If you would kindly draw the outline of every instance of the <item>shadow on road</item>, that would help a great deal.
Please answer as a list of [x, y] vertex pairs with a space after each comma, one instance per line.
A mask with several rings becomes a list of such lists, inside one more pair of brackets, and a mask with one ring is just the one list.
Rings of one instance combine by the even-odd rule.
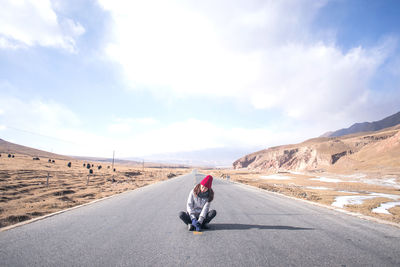
[[270, 230], [272, 229], [277, 230], [314, 230], [314, 228], [310, 228], [294, 227], [290, 226], [274, 225], [259, 225], [239, 224], [217, 224], [212, 223], [209, 225], [210, 229], [208, 230], [243, 230], [254, 229], [258, 229], [265, 230], [263, 229]]

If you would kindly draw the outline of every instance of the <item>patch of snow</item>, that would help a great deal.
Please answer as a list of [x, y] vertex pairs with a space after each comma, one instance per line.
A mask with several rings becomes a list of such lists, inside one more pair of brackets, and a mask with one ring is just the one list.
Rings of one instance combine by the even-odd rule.
[[364, 200], [369, 199], [380, 197], [388, 198], [396, 200], [400, 199], [400, 195], [395, 195], [380, 193], [370, 193], [369, 195], [365, 196], [337, 196], [334, 202], [330, 205], [337, 207], [342, 208], [346, 205], [351, 205], [362, 204]]
[[400, 206], [400, 202], [386, 202], [388, 203], [383, 203], [378, 207], [372, 210], [372, 212], [386, 214], [391, 214], [388, 210], [394, 207], [395, 206]]
[[400, 184], [398, 182], [397, 184], [396, 178], [391, 178], [387, 179], [364, 179], [360, 181], [367, 184], [370, 184], [384, 186], [396, 188], [400, 188]]
[[338, 191], [336, 192], [346, 193], [359, 194], [359, 192], [352, 191], [348, 191], [340, 190], [342, 191]]
[[371, 195], [376, 195], [374, 196], [388, 198], [396, 200], [400, 199], [400, 195], [387, 194], [383, 193], [371, 193]]
[[400, 206], [400, 202], [386, 202], [388, 203], [383, 203], [378, 207], [373, 209], [372, 212], [376, 213], [387, 214], [391, 214], [388, 210], [396, 206]]
[[305, 188], [309, 189], [324, 190], [330, 190], [330, 188], [324, 187], [312, 186], [308, 186]]
[[289, 180], [293, 178], [289, 176], [277, 175], [269, 175], [267, 176], [261, 176], [259, 177], [263, 179], [278, 180]]
[[361, 173], [355, 173], [357, 174], [347, 175], [338, 175], [341, 177], [346, 178], [359, 179], [364, 178], [368, 175]]
[[323, 177], [319, 177], [317, 178], [312, 178], [309, 180], [313, 180], [325, 182], [334, 183], [343, 182], [342, 180], [338, 179], [329, 178]]
[[340, 196], [336, 197], [334, 202], [330, 205], [337, 207], [342, 208], [346, 205], [351, 205], [362, 204], [364, 200], [368, 199], [372, 199], [376, 197], [374, 196]]

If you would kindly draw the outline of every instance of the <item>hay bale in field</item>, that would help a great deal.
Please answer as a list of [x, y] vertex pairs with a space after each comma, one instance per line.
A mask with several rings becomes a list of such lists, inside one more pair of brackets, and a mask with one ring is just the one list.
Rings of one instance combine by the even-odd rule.
[[70, 167], [72, 166], [72, 163], [70, 161], [67, 166]]
[[89, 164], [87, 164], [87, 169], [90, 169], [91, 167], [91, 165]]
[[98, 169], [99, 171], [102, 167], [100, 164], [98, 167]]
[[93, 174], [93, 169], [90, 169], [89, 172], [91, 174]]
[[40, 158], [38, 157], [34, 157], [33, 160], [40, 160]]

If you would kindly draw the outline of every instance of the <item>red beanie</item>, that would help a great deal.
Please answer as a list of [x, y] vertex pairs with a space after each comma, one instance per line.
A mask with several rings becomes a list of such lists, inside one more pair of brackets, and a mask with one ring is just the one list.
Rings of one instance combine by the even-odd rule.
[[199, 183], [206, 187], [210, 189], [212, 185], [212, 183], [213, 177], [210, 175], [207, 176]]

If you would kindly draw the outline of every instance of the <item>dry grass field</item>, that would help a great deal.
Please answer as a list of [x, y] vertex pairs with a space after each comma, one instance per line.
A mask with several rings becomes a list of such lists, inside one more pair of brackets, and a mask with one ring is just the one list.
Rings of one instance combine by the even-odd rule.
[[[2, 152], [0, 159], [0, 228], [30, 219], [89, 202], [98, 199], [161, 181], [190, 171], [188, 169], [166, 168], [143, 168], [139, 166], [134, 166], [115, 164], [116, 172], [112, 170], [111, 163], [90, 162], [93, 174], [89, 175], [88, 162], [80, 160], [76, 160], [61, 156], [58, 158], [40, 157], [40, 160], [33, 160], [33, 156], [15, 153], [13, 158]], [[67, 166], [71, 161], [71, 167]], [[47, 186], [47, 176], [49, 181]]]
[[[332, 206], [393, 222], [400, 223], [400, 173], [355, 173], [351, 174], [339, 173], [292, 173], [286, 172], [276, 173], [254, 172], [235, 170], [204, 170], [216, 177], [225, 179], [228, 174], [231, 180], [264, 189], [269, 191], [281, 193], [290, 196], [320, 203], [325, 205]], [[384, 209], [382, 214], [373, 209], [380, 207], [382, 203], [392, 203], [393, 201], [397, 205], [388, 209]]]

